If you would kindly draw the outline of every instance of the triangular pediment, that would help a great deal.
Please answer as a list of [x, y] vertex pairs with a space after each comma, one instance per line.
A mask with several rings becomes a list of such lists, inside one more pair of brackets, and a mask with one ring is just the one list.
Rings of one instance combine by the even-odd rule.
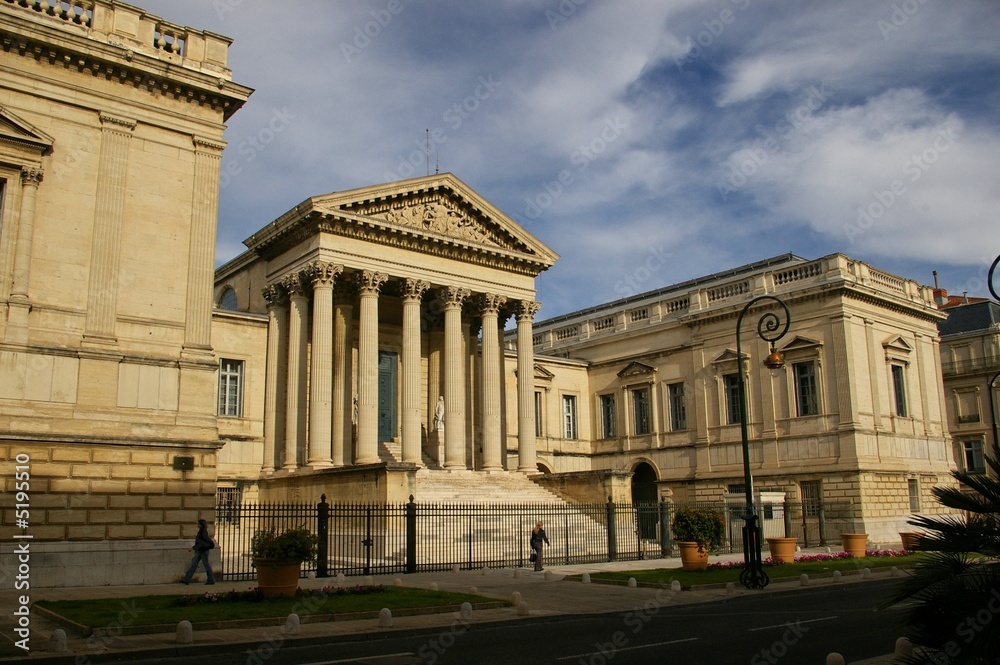
[[813, 350], [823, 346], [823, 342], [816, 340], [800, 336], [796, 336], [795, 338], [780, 348], [781, 352], [784, 353], [795, 351]]
[[616, 374], [620, 378], [627, 378], [637, 376], [651, 375], [655, 372], [655, 368], [649, 365], [637, 361], [633, 361]]
[[893, 336], [883, 342], [883, 348], [887, 351], [894, 351], [898, 353], [908, 354], [912, 352], [912, 347], [905, 339], [900, 336]]
[[[713, 364], [717, 364], [729, 362], [736, 362], [737, 358], [737, 354], [735, 350], [731, 349], [727, 349], [714, 359]], [[746, 352], [742, 355], [746, 358]]]
[[549, 382], [554, 378], [554, 373], [548, 370], [544, 367], [538, 364], [534, 364], [534, 379]]
[[40, 156], [52, 147], [54, 139], [15, 114], [5, 107], [0, 106], [0, 141], [26, 148]]

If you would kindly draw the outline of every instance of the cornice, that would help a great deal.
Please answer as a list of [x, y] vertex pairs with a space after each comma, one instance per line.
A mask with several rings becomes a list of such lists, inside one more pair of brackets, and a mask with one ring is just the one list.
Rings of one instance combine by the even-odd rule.
[[212, 108], [222, 113], [225, 120], [238, 110], [252, 93], [252, 89], [237, 84], [218, 73], [202, 72], [158, 59], [128, 48], [98, 41], [83, 34], [75, 34], [58, 26], [50, 26], [28, 20], [18, 12], [3, 12], [4, 18], [0, 23], [0, 47], [5, 53], [31, 58], [37, 61], [114, 81], [135, 88]]

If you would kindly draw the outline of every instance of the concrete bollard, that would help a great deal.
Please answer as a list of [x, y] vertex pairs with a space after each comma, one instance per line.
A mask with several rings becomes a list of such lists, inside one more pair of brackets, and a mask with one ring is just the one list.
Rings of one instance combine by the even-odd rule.
[[461, 568], [459, 564], [454, 564], [452, 568], [452, 572], [455, 573], [459, 573]]
[[726, 585], [725, 592], [727, 596], [735, 594], [736, 589], [734, 583], [730, 581]]
[[513, 577], [516, 579], [520, 579], [522, 577], [522, 573], [521, 569], [515, 569], [513, 573]]
[[293, 635], [299, 634], [300, 630], [300, 619], [298, 615], [294, 613], [290, 613], [286, 619], [284, 630], [286, 634]]
[[479, 593], [477, 587], [475, 586], [470, 586], [469, 589], [469, 593], [474, 595]]
[[892, 566], [890, 572], [891, 577], [898, 577], [900, 574], [900, 569], [896, 566]]
[[679, 580], [673, 580], [670, 585], [671, 591], [677, 592], [681, 592], [682, 586]]
[[463, 602], [460, 609], [460, 615], [463, 620], [468, 621], [473, 618], [473, 608], [470, 602]]
[[630, 577], [627, 582], [627, 586], [630, 588], [637, 588], [637, 582], [635, 578], [634, 577]]
[[829, 654], [826, 658], [826, 665], [845, 665], [845, 658], [840, 654], [835, 652]]
[[544, 579], [547, 581], [550, 581], [554, 579], [554, 573], [551, 571], [545, 571]]
[[400, 578], [395, 578], [393, 582], [393, 586], [397, 587], [401, 587], [402, 586], [402, 582]]
[[183, 619], [178, 625], [176, 631], [176, 642], [180, 644], [191, 644], [193, 641], [193, 628], [191, 622]]
[[841, 581], [842, 576], [841, 571], [837, 570], [835, 570], [832, 575], [833, 582], [838, 583]]
[[590, 584], [591, 582], [591, 577], [589, 573], [583, 573], [581, 577], [581, 579], [582, 583], [586, 584]]
[[871, 576], [871, 570], [868, 568], [864, 568], [862, 571], [862, 579], [869, 579]]
[[481, 571], [481, 573], [484, 577], [485, 576], [489, 574], [489, 568], [485, 566], [484, 566]]
[[365, 586], [372, 586], [374, 585], [374, 581], [372, 576], [365, 576], [363, 580], [364, 587]]
[[439, 584], [435, 582], [431, 582], [429, 585], [429, 589], [435, 591], [439, 590]]
[[49, 651], [56, 652], [65, 652], [67, 649], [67, 637], [65, 631], [62, 629], [55, 629], [50, 636], [49, 641]]
[[827, 546], [825, 548], [825, 553], [829, 554], [832, 553], [831, 547]]
[[386, 608], [382, 608], [379, 613], [378, 622], [378, 626], [381, 628], [387, 628], [392, 626], [392, 614], [390, 609]]
[[808, 574], [804, 573], [800, 575], [800, 585], [803, 586], [808, 586], [809, 584], [809, 578]]
[[515, 606], [519, 606], [522, 601], [522, 597], [520, 591], [514, 591], [511, 595], [511, 603]]
[[911, 641], [905, 637], [900, 637], [895, 641], [894, 658], [898, 659], [901, 658], [909, 658], [913, 656], [913, 647]]
[[336, 577], [336, 580], [337, 586], [342, 587], [344, 586], [346, 582], [346, 578], [344, 574], [342, 573], [338, 573]]
[[520, 602], [517, 607], [517, 612], [518, 616], [527, 616], [531, 613], [526, 602]]
[[316, 572], [314, 571], [309, 571], [307, 574], [307, 578], [310, 579], [316, 579]]

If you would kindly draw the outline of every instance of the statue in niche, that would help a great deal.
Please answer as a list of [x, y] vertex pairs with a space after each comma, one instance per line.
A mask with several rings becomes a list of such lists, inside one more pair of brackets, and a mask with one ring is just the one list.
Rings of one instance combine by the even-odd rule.
[[444, 397], [440, 395], [435, 410], [433, 423], [435, 431], [443, 432], [445, 427], [444, 421], [445, 415]]

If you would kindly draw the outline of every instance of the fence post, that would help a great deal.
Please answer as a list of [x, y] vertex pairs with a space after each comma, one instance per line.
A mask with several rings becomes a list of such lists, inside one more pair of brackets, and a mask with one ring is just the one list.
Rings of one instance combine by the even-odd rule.
[[661, 497], [661, 501], [658, 505], [659, 509], [659, 514], [661, 550], [661, 555], [665, 558], [669, 557], [671, 549], [669, 525], [670, 521], [670, 504], [667, 503], [665, 497]]
[[615, 510], [615, 506], [610, 495], [606, 506], [607, 528], [607, 539], [608, 561], [615, 561], [617, 558], [616, 530], [615, 521], [616, 515]]
[[784, 537], [792, 537], [792, 527], [789, 501], [786, 499], [783, 504]]
[[326, 494], [321, 494], [321, 501], [317, 506], [317, 577], [324, 578], [328, 576], [328, 533], [329, 505], [326, 500]]
[[416, 573], [417, 568], [416, 555], [416, 508], [413, 495], [409, 495], [409, 501], [406, 505], [406, 563], [405, 574]]

